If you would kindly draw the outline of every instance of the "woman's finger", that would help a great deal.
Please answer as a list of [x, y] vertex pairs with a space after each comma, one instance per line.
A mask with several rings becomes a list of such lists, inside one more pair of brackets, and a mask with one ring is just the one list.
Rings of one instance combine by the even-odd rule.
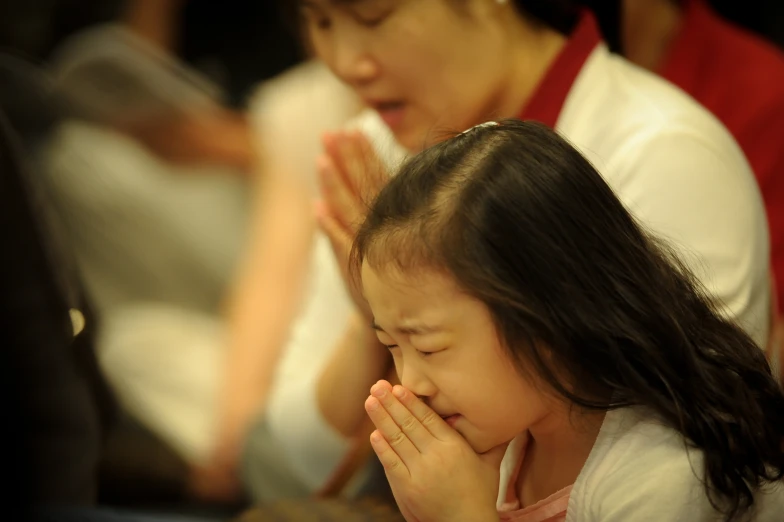
[[347, 148], [347, 165], [351, 165], [349, 174], [351, 187], [368, 208], [372, 202], [387, 182], [387, 174], [375, 151], [361, 131], [354, 131], [348, 135], [346, 139], [350, 144]]
[[331, 216], [353, 233], [359, 225], [362, 215], [357, 199], [337, 171], [331, 158], [323, 155], [318, 161], [317, 167], [318, 169], [322, 196]]
[[340, 132], [328, 133], [322, 136], [322, 142], [326, 155], [331, 161], [336, 173], [342, 178], [344, 183], [348, 182], [347, 167], [344, 155], [343, 147], [344, 137], [344, 133], [339, 131]]
[[[328, 210], [324, 209], [319, 209], [316, 213], [319, 226], [326, 235], [330, 242], [335, 255], [340, 262], [341, 267], [347, 264], [351, 246], [352, 238], [351, 233], [329, 214]], [[319, 206], [324, 205], [321, 201]]]
[[359, 131], [352, 131], [339, 136], [340, 151], [345, 169], [343, 173], [347, 177], [347, 182], [350, 187], [356, 194], [360, 194], [360, 188], [364, 183], [368, 175], [367, 168], [367, 158], [364, 158], [357, 139]]
[[361, 155], [366, 161], [366, 171], [368, 175], [366, 182], [368, 186], [373, 188], [376, 194], [385, 186], [389, 179], [389, 175], [374, 148], [364, 133], [358, 132], [356, 135], [356, 142]]

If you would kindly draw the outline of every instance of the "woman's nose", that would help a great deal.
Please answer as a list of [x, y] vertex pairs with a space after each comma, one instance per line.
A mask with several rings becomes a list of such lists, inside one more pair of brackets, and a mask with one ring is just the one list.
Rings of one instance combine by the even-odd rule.
[[379, 73], [380, 69], [375, 59], [366, 51], [355, 42], [347, 39], [336, 42], [333, 54], [332, 67], [336, 75], [340, 77], [343, 81], [353, 86], [362, 86], [376, 79]]

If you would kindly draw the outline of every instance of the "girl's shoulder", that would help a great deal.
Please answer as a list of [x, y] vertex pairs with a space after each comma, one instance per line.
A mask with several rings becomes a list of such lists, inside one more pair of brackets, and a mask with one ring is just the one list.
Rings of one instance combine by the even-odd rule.
[[[704, 455], [702, 451], [690, 445], [678, 431], [666, 425], [652, 413], [640, 408], [626, 408], [608, 413], [598, 439], [584, 468], [576, 482], [570, 498], [569, 512], [580, 515], [567, 521], [598, 520], [609, 522], [617, 520], [656, 521], [660, 520], [677, 521], [713, 520], [717, 515], [706, 494], [703, 478]], [[784, 510], [784, 488], [779, 484], [764, 488], [758, 495], [754, 521], [773, 522]]]

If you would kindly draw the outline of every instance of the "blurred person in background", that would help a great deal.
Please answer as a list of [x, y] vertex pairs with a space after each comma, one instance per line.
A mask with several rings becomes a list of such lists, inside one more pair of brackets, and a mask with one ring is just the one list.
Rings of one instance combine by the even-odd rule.
[[[239, 496], [238, 467], [250, 424], [273, 390], [280, 355], [305, 284], [318, 285], [305, 279], [315, 223], [311, 203], [316, 192], [314, 164], [320, 149], [319, 132], [340, 125], [360, 110], [355, 96], [318, 63], [308, 63], [258, 88], [251, 99], [251, 117], [227, 108], [213, 83], [176, 57], [178, 14], [187, 1], [136, 0], [127, 2], [116, 22], [81, 30], [52, 53], [56, 88], [82, 116], [62, 123], [47, 151], [48, 182], [58, 201], [88, 287], [104, 320], [99, 340], [101, 362], [129, 413], [164, 439], [193, 466], [192, 490], [203, 498], [225, 500]], [[282, 452], [257, 432], [254, 442], [263, 446], [270, 470]], [[286, 480], [277, 475], [271, 485]]]
[[[68, 232], [87, 289], [103, 319], [99, 340], [101, 364], [129, 413], [160, 436], [197, 470], [207, 465], [214, 443], [219, 382], [227, 341], [222, 314], [227, 313], [230, 321], [241, 315], [239, 329], [253, 321], [247, 308], [257, 303], [226, 306], [243, 292], [253, 292], [253, 300], [274, 295], [268, 279], [286, 281], [280, 272], [266, 280], [251, 273], [233, 289], [236, 268], [248, 237], [257, 231], [253, 221], [269, 198], [277, 198], [287, 185], [255, 178], [256, 160], [251, 127], [245, 115], [224, 106], [219, 88], [176, 56], [183, 1], [134, 0], [122, 3], [116, 22], [86, 28], [71, 36], [54, 51], [51, 58], [55, 88], [77, 116], [63, 122], [49, 143], [45, 157], [47, 181]], [[230, 473], [210, 482], [213, 491], [205, 491], [198, 472], [193, 486], [197, 493], [225, 498], [237, 497], [237, 482]], [[247, 251], [259, 257], [258, 249], [253, 240]]]
[[[248, 190], [252, 185], [252, 148], [247, 120], [221, 106], [219, 90], [205, 77], [179, 60], [174, 52], [182, 1], [125, 1], [116, 22], [86, 28], [62, 42], [50, 59], [55, 90], [77, 116], [63, 120], [48, 143], [44, 158], [47, 185], [65, 225], [86, 289], [102, 319], [98, 340], [100, 363], [128, 413], [160, 436], [190, 464], [205, 460], [215, 421], [203, 412], [214, 408], [215, 368], [221, 367], [221, 351], [214, 341], [221, 330], [219, 314], [245, 239], [249, 211]], [[200, 382], [181, 397], [183, 383], [197, 377]], [[150, 379], [157, 374], [167, 375], [166, 379]]]
[[[215, 9], [203, 2], [91, 2], [68, 0], [49, 6], [60, 14], [38, 11], [40, 32], [35, 44], [11, 40], [28, 55], [51, 57], [54, 85], [41, 84], [42, 90], [67, 100], [64, 120], [44, 149], [44, 171], [90, 294], [96, 299], [102, 320], [98, 341], [101, 363], [129, 414], [157, 434], [194, 468], [192, 491], [206, 499], [236, 498], [239, 460], [252, 421], [273, 385], [277, 356], [296, 306], [299, 284], [320, 285], [320, 281], [304, 281], [304, 265], [316, 262], [308, 253], [314, 222], [310, 203], [316, 192], [314, 161], [320, 151], [319, 132], [341, 125], [360, 110], [355, 96], [320, 63], [308, 63], [255, 89], [251, 102], [252, 123], [243, 113], [228, 108], [220, 90], [210, 79], [182, 60], [213, 62], [209, 44], [200, 41]], [[254, 431], [254, 447], [263, 446], [272, 487], [287, 479], [273, 470], [281, 452], [262, 432]], [[268, 50], [267, 74], [291, 60], [290, 44]], [[233, 89], [233, 105], [249, 81], [232, 81], [237, 70], [228, 66], [227, 84]], [[136, 452], [134, 466], [144, 467], [149, 455], [139, 454], [137, 442], [124, 452]], [[269, 42], [283, 33], [276, 20], [267, 20]], [[238, 49], [234, 41], [223, 46], [217, 56], [223, 59]], [[180, 26], [183, 20], [202, 25], [195, 30]], [[238, 15], [225, 16], [221, 31], [230, 33], [227, 20]], [[305, 371], [299, 360], [287, 371]], [[245, 60], [256, 56], [251, 49], [245, 49]], [[319, 255], [331, 257], [328, 246]], [[47, 38], [47, 23], [55, 28]]]

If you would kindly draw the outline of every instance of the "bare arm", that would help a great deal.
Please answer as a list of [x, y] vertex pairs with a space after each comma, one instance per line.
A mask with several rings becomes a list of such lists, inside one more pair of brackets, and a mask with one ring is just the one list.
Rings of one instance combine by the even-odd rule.
[[251, 240], [240, 267], [227, 305], [228, 347], [223, 385], [219, 405], [221, 418], [218, 447], [219, 459], [235, 463], [249, 423], [256, 412], [265, 407], [274, 373], [301, 298], [308, 255], [315, 224], [312, 215], [310, 193], [303, 184], [281, 174], [267, 175], [277, 171], [264, 167], [265, 177], [258, 185], [256, 201], [251, 223]]
[[356, 229], [364, 219], [368, 201], [372, 200], [389, 178], [367, 137], [357, 131], [328, 133], [323, 137], [325, 153], [319, 160], [319, 173], [322, 202], [318, 214], [319, 224], [329, 239], [348, 292], [351, 296], [357, 310], [332, 358], [327, 365], [318, 383], [318, 404], [322, 414], [329, 424], [345, 437], [355, 437], [366, 415], [363, 405], [373, 383], [386, 377], [392, 360], [388, 352], [379, 342], [371, 327], [372, 313], [358, 286], [349, 273], [349, 256]]
[[329, 424], [345, 437], [353, 437], [366, 415], [363, 405], [371, 386], [377, 381], [386, 377], [391, 361], [388, 351], [379, 341], [367, 321], [359, 314], [355, 314], [351, 319], [338, 347], [319, 378], [317, 389], [318, 405], [322, 414]]
[[252, 130], [246, 116], [223, 108], [214, 107], [190, 113], [172, 111], [155, 117], [129, 122], [115, 122], [118, 128], [138, 141], [159, 157], [176, 164], [194, 165], [211, 164], [231, 167], [230, 172], [243, 176], [255, 174], [255, 157]]
[[235, 463], [251, 417], [266, 409], [273, 377], [300, 304], [315, 227], [313, 207], [313, 171], [315, 159], [321, 148], [318, 137], [322, 131], [340, 125], [357, 111], [355, 97], [320, 64], [306, 64], [265, 85], [254, 97], [252, 116], [257, 143], [262, 144], [264, 151], [259, 171], [263, 175], [255, 199], [257, 204], [251, 225], [251, 241], [236, 278], [236, 284], [229, 298], [227, 313], [229, 336], [225, 381], [219, 406], [223, 421], [218, 436], [218, 454], [223, 453], [226, 461]]

